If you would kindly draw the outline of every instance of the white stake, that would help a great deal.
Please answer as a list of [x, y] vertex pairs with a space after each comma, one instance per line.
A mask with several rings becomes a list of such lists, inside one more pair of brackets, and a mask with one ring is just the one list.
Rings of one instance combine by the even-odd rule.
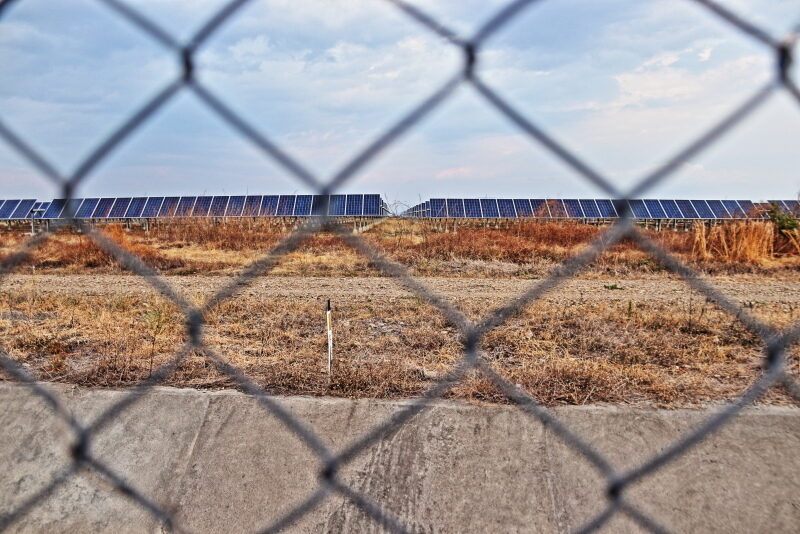
[[330, 377], [332, 371], [333, 343], [333, 338], [331, 318], [331, 308], [330, 299], [328, 299], [327, 302], [326, 314], [327, 324], [328, 353], [327, 371]]

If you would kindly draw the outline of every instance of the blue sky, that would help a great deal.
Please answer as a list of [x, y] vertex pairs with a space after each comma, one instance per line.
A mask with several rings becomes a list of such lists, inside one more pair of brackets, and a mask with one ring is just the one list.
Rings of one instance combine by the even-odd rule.
[[[629, 186], [721, 118], [766, 81], [774, 69], [770, 51], [705, 12], [689, 0], [542, 0], [492, 38], [482, 52], [478, 70], [488, 83], [527, 116], [616, 183]], [[198, 77], [267, 136], [321, 177], [331, 176], [358, 151], [461, 67], [461, 53], [382, 0], [254, 0], [215, 35], [197, 58]], [[0, 23], [0, 118], [67, 173], [132, 111], [168, 82], [179, 68], [175, 58], [134, 27], [94, 0], [18, 0]], [[412, 203], [421, 198], [449, 196], [591, 197], [600, 193], [501, 117], [467, 86], [349, 182], [345, 191], [382, 192], [388, 199]], [[236, 134], [187, 92], [169, 104], [96, 170], [79, 192], [85, 195], [263, 193], [305, 192], [305, 188]], [[800, 105], [778, 92], [764, 107], [712, 149], [688, 163], [650, 196], [706, 198], [794, 198], [800, 190]], [[223, 3], [216, 0], [129, 0], [175, 36], [186, 38]], [[421, 0], [415, 3], [461, 34], [468, 35], [507, 0]], [[54, 188], [7, 146], [0, 146], [0, 197], [51, 197]], [[800, 20], [797, 0], [729, 0], [722, 3], [780, 37]]]

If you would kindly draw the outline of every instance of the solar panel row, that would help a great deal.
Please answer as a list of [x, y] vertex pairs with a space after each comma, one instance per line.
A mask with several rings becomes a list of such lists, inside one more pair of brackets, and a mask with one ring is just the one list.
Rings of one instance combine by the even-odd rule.
[[767, 212], [773, 204], [800, 217], [800, 201], [770, 201], [766, 203], [757, 203], [747, 200], [666, 200], [651, 199], [623, 201], [615, 201], [608, 199], [460, 199], [456, 198], [444, 199], [439, 198], [420, 203], [405, 212], [404, 216], [431, 218], [572, 218], [585, 219], [616, 218], [627, 213], [638, 219], [759, 219], [767, 217]]
[[51, 202], [38, 202], [34, 199], [0, 200], [0, 220], [20, 220], [33, 218], [50, 219], [65, 218], [69, 216], [80, 219], [166, 218], [183, 217], [245, 217], [268, 216], [306, 216], [326, 214], [334, 216], [383, 216], [389, 214], [386, 204], [378, 194], [343, 194], [326, 197], [319, 195], [280, 195], [161, 197], [132, 197], [71, 199], [68, 203], [63, 199], [56, 199]]

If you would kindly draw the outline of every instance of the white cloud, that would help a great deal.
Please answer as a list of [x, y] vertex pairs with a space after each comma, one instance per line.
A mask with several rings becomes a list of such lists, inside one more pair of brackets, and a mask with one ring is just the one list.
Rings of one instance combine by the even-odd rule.
[[710, 47], [706, 47], [697, 53], [697, 55], [698, 59], [702, 62], [708, 61], [711, 57], [713, 50], [714, 49]]
[[[729, 111], [773, 71], [771, 54], [687, 2], [613, 0], [602, 13], [578, 0], [538, 3], [518, 21], [487, 43], [478, 63], [482, 77], [547, 131], [621, 181], [640, 175]], [[340, 165], [461, 67], [461, 53], [387, 3], [374, 0], [256, 0], [229, 20], [201, 51], [196, 74], [251, 123], [322, 175]], [[1, 24], [0, 55], [11, 59], [0, 67], [0, 113], [37, 145], [74, 161], [175, 72], [175, 59], [153, 44], [128, 24], [60, 33], [15, 9]], [[482, 112], [469, 108], [427, 119], [432, 128], [415, 140], [405, 158], [391, 160], [396, 146], [380, 157], [394, 162], [368, 180], [416, 193], [430, 180], [450, 187], [461, 179], [474, 188], [525, 186], [533, 175], [537, 187], [551, 188], [556, 171], [542, 163], [542, 150], [512, 129], [484, 102], [476, 100]], [[187, 158], [169, 157], [181, 138], [205, 137], [203, 147], [231, 141], [222, 134], [170, 121], [173, 138], [137, 154], [148, 161], [135, 169], [158, 176], [195, 174], [209, 167], [209, 183], [223, 175], [231, 155], [206, 150], [194, 155], [200, 160], [187, 171]], [[169, 30], [187, 37], [226, 0], [142, 0], [136, 4]], [[508, 0], [417, 0], [416, 4], [466, 36]], [[791, 7], [785, 0], [733, 1], [748, 14], [780, 5], [785, 13]], [[731, 168], [691, 167], [686, 172], [721, 180], [734, 174]], [[74, 11], [67, 9], [54, 28], [84, 29], [84, 20], [70, 19]], [[758, 161], [740, 162], [736, 183], [759, 170]], [[787, 124], [792, 114], [774, 115], [775, 124]], [[237, 173], [258, 173], [254, 165], [237, 167]], [[115, 172], [134, 177], [129, 163]], [[791, 160], [776, 153], [770, 162]], [[14, 169], [0, 158], [0, 169]], [[41, 50], [61, 51], [57, 57]]]

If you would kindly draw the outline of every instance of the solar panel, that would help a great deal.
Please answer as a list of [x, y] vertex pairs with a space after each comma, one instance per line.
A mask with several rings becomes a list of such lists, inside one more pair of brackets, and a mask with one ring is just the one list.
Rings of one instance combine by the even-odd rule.
[[[49, 207], [47, 205], [47, 209], [42, 216], [43, 219], [57, 219], [64, 207], [66, 200], [62, 198], [56, 198], [52, 200], [51, 199]], [[5, 204], [2, 205], [5, 207]]]
[[678, 207], [683, 215], [683, 218], [688, 219], [695, 219], [699, 218], [699, 216], [689, 200], [675, 200]]
[[800, 201], [796, 200], [787, 200], [783, 202], [786, 205], [790, 212], [796, 215], [800, 215]]
[[692, 205], [700, 218], [703, 219], [714, 219], [716, 218], [713, 212], [708, 205], [705, 200], [691, 200]]
[[276, 214], [278, 216], [292, 216], [294, 209], [294, 204], [296, 199], [296, 195], [281, 195], [279, 198]]
[[600, 212], [595, 201], [591, 199], [581, 199], [580, 204], [585, 216], [588, 218], [601, 218]]
[[255, 196], [251, 195], [246, 197], [243, 210], [242, 212], [242, 216], [247, 217], [253, 217], [258, 216], [261, 203], [262, 199], [262, 196]]
[[99, 198], [88, 198], [83, 200], [84, 201], [76, 212], [75, 214], [75, 218], [80, 219], [90, 219], [95, 211], [97, 206], [101, 199]]
[[663, 219], [668, 218], [666, 213], [658, 200], [654, 199], [645, 199], [644, 203], [652, 218], [659, 219]]
[[480, 202], [478, 199], [464, 199], [464, 203], [465, 215], [468, 218], [482, 218], [482, 214]]
[[550, 218], [550, 213], [545, 199], [530, 199], [531, 208], [534, 217], [541, 218]]
[[453, 218], [464, 218], [465, 214], [463, 200], [461, 199], [447, 199], [447, 207], [448, 217]]
[[49, 208], [51, 204], [51, 202], [42, 202], [39, 208], [40, 212], [35, 214], [34, 213], [34, 218], [38, 219], [42, 219], [44, 214]]
[[294, 211], [294, 216], [307, 216], [311, 215], [313, 195], [298, 195], [295, 202]]
[[746, 200], [738, 200], [739, 205], [743, 211], [745, 217], [750, 218], [757, 218], [755, 211], [755, 207], [752, 201]]
[[20, 199], [14, 199], [12, 200], [0, 200], [0, 219], [8, 219], [14, 212], [21, 201]]
[[199, 196], [196, 200], [192, 212], [192, 217], [207, 217], [212, 203], [213, 197], [207, 196]]
[[213, 217], [223, 217], [225, 213], [225, 210], [229, 200], [229, 196], [214, 196], [212, 200], [208, 214], [208, 216]]
[[277, 209], [279, 197], [276, 195], [269, 195], [263, 197], [261, 206], [260, 211], [260, 216], [275, 216]]
[[516, 218], [516, 213], [513, 201], [509, 199], [499, 199], [497, 200], [500, 217], [505, 218]]
[[61, 218], [66, 218], [69, 214], [74, 218], [81, 205], [83, 202], [83, 198], [73, 198], [68, 201], [65, 205], [62, 211], [59, 216]]
[[366, 216], [378, 216], [382, 215], [381, 205], [382, 201], [380, 195], [374, 194], [368, 194], [364, 196], [364, 207], [363, 214]]
[[345, 215], [346, 211], [346, 195], [338, 194], [340, 195], [331, 195], [329, 209], [328, 215], [332, 216], [341, 216]]
[[608, 199], [597, 199], [596, 203], [602, 217], [607, 218], [616, 218], [617, 214], [616, 210], [612, 201]]
[[585, 218], [579, 202], [577, 199], [564, 199], [563, 201], [568, 217], [573, 218]]
[[[58, 218], [60, 214], [63, 209], [65, 203], [65, 199], [55, 199], [50, 202], [48, 207], [43, 215], [43, 218], [48, 219], [54, 219]], [[3, 208], [6, 206], [3, 204]]]
[[724, 205], [733, 218], [744, 218], [745, 215], [737, 201], [729, 200], [722, 200]]
[[663, 208], [668, 217], [674, 219], [680, 219], [684, 217], [678, 206], [676, 200], [669, 200], [662, 200], [660, 201]]
[[708, 200], [707, 203], [712, 212], [717, 219], [721, 219], [730, 218], [730, 215], [721, 200]]
[[529, 199], [514, 199], [514, 205], [518, 218], [525, 218], [533, 216], [533, 211]]
[[147, 201], [141, 215], [144, 218], [153, 218], [157, 216], [159, 212], [161, 204], [163, 203], [164, 197], [150, 197]]
[[36, 202], [36, 199], [25, 199], [20, 201], [16, 208], [13, 212], [10, 217], [12, 219], [25, 219], [29, 216], [30, 211]]
[[754, 205], [757, 213], [757, 217], [763, 219], [769, 219], [769, 211], [772, 206], [768, 203], [755, 203]]
[[788, 209], [783, 200], [769, 200], [768, 203], [776, 205], [780, 208], [785, 210]]
[[12, 214], [21, 201], [21, 200], [18, 199], [14, 200], [9, 200], [5, 201], [1, 207], [0, 205], [0, 219], [8, 219]]
[[330, 195], [313, 195], [311, 214], [314, 216], [323, 216], [328, 214], [328, 212], [330, 201]]
[[363, 195], [347, 195], [346, 211], [346, 215], [351, 216], [360, 216], [363, 212]]
[[632, 213], [635, 218], [647, 219], [652, 218], [643, 200], [637, 199], [632, 199], [628, 201]]
[[559, 199], [548, 199], [547, 203], [550, 214], [552, 218], [564, 218], [568, 217], [563, 201]]
[[158, 214], [158, 218], [172, 217], [174, 216], [180, 199], [180, 197], [165, 197]]
[[132, 199], [130, 204], [125, 214], [125, 218], [137, 218], [141, 216], [146, 203], [147, 199], [146, 197], [136, 197]]
[[484, 218], [499, 218], [499, 212], [497, 203], [497, 199], [480, 199], [480, 203], [482, 214]]
[[43, 202], [36, 202], [31, 208], [26, 218], [34, 218], [35, 214], [37, 210], [41, 209]]
[[430, 208], [431, 212], [430, 217], [437, 218], [443, 218], [447, 216], [446, 204], [445, 199], [430, 199]]
[[114, 198], [101, 198], [98, 202], [96, 207], [92, 214], [91, 218], [106, 218], [111, 209], [115, 200]]
[[117, 198], [112, 207], [109, 213], [108, 218], [120, 218], [124, 217], [131, 200], [131, 197], [125, 198]]
[[225, 217], [237, 217], [241, 216], [243, 210], [246, 197], [244, 196], [231, 196], [227, 205], [225, 212]]
[[175, 217], [187, 217], [191, 216], [193, 209], [195, 202], [196, 204], [197, 197], [192, 196], [190, 197], [181, 197], [178, 203], [175, 213]]

